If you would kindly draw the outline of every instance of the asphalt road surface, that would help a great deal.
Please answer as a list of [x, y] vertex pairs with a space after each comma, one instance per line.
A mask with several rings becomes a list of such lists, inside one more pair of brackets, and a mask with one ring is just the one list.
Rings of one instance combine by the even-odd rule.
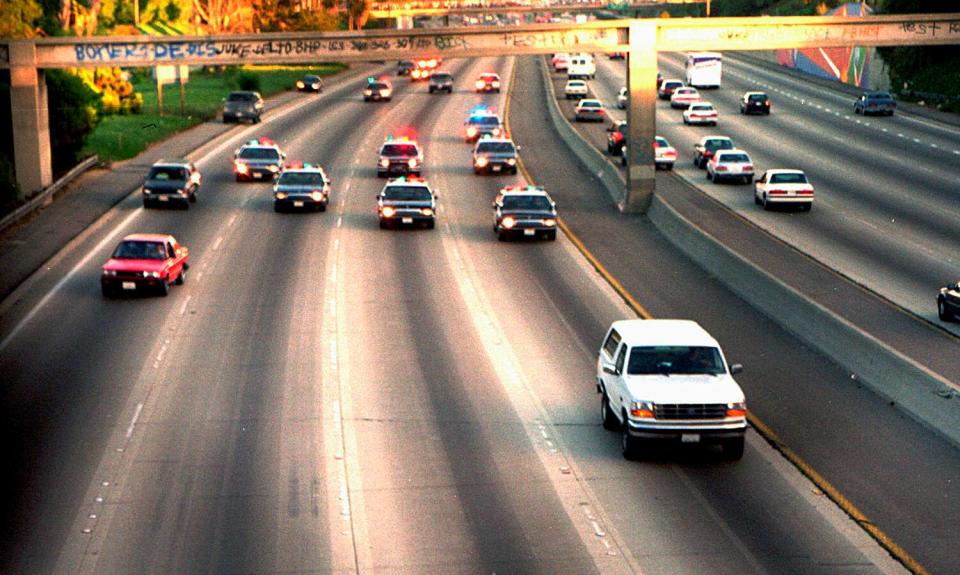
[[[600, 429], [594, 381], [596, 350], [610, 321], [633, 315], [563, 236], [555, 242], [496, 242], [490, 203], [498, 189], [520, 177], [473, 175], [461, 123], [479, 102], [504, 109], [507, 96], [473, 94], [472, 79], [490, 69], [509, 79], [514, 59], [447, 61], [458, 82], [454, 95], [428, 95], [425, 85], [396, 81], [396, 98], [390, 104], [364, 103], [357, 89], [326, 93], [296, 111], [251, 128], [242, 136], [266, 135], [283, 144], [289, 158], [324, 164], [333, 182], [332, 204], [325, 214], [275, 214], [268, 183], [235, 184], [228, 162], [238, 137], [198, 161], [205, 178], [201, 198], [189, 211], [143, 210], [132, 196], [99, 228], [52, 263], [64, 279], [0, 321], [3, 435], [11, 437], [16, 500], [4, 573], [200, 573], [331, 572], [424, 573], [897, 573], [900, 566], [751, 430], [744, 460], [728, 464], [710, 450], [665, 451], [644, 462], [626, 462], [619, 453], [617, 436]], [[603, 234], [627, 231], [625, 250], [647, 256], [630, 267], [649, 274], [634, 293], [658, 316], [695, 317], [719, 338], [731, 360], [748, 364], [740, 380], [751, 404], [775, 429], [796, 396], [819, 393], [824, 407], [845, 413], [838, 421], [817, 413], [804, 421], [813, 443], [830, 437], [826, 461], [850, 476], [857, 496], [890, 506], [880, 520], [928, 538], [907, 547], [936, 573], [958, 570], [949, 542], [959, 499], [949, 480], [960, 472], [955, 450], [855, 385], [835, 365], [802, 347], [680, 256], [641, 218], [618, 218], [562, 149], [534, 143], [547, 129], [517, 120], [513, 126], [534, 177], [554, 187], [563, 217]], [[167, 296], [103, 300], [98, 287], [99, 266], [122, 235], [135, 231], [171, 232], [191, 249], [192, 273]], [[374, 197], [385, 182], [375, 176], [376, 149], [386, 135], [415, 129], [426, 155], [424, 175], [441, 197], [436, 230], [379, 230]], [[520, 60], [511, 113], [542, 114], [528, 59]], [[751, 354], [762, 339], [768, 353]], [[796, 412], [782, 421], [795, 427]]]

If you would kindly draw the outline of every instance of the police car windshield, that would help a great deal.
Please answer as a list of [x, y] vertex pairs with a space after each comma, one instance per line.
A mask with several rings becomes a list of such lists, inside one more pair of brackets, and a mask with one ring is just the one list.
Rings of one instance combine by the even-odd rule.
[[166, 259], [166, 251], [163, 243], [154, 242], [132, 241], [123, 241], [117, 248], [112, 256], [113, 258], [124, 259], [142, 259], [161, 260]]
[[231, 93], [228, 97], [228, 101], [235, 102], [251, 102], [256, 100], [256, 96], [251, 93]]
[[507, 210], [524, 210], [549, 211], [553, 208], [550, 202], [545, 196], [535, 195], [518, 195], [516, 196], [505, 196], [503, 200], [503, 208]]
[[631, 348], [627, 369], [628, 375], [677, 374], [705, 374], [716, 375], [724, 373], [724, 365], [718, 350], [714, 347], [688, 346], [657, 346], [655, 347], [635, 347]]
[[383, 199], [394, 201], [427, 201], [431, 200], [431, 193], [427, 187], [417, 186], [389, 186], [384, 190]]
[[712, 150], [723, 149], [733, 149], [732, 141], [724, 139], [722, 140], [709, 140], [705, 143], [705, 147]]
[[749, 96], [749, 100], [755, 102], [761, 102], [766, 100], [767, 96], [764, 94], [752, 94]]
[[393, 156], [400, 156], [411, 157], [417, 155], [417, 148], [412, 144], [385, 144], [382, 150], [382, 155]]
[[501, 123], [497, 116], [471, 116], [468, 123], [472, 124], [484, 126], [497, 126]]
[[323, 185], [323, 180], [321, 173], [308, 172], [284, 172], [281, 176], [278, 182], [279, 185]]
[[780, 184], [795, 183], [800, 184], [807, 183], [807, 179], [804, 174], [796, 173], [781, 173], [771, 175], [770, 179], [770, 183], [782, 183]]
[[512, 143], [508, 142], [481, 142], [478, 146], [477, 151], [485, 153], [514, 153], [514, 147]]
[[178, 167], [170, 167], [165, 166], [161, 167], [153, 167], [148, 174], [148, 180], [165, 181], [182, 181], [187, 179], [185, 169]]
[[279, 152], [274, 148], [243, 148], [238, 156], [243, 159], [256, 159], [275, 160], [279, 160], [280, 156]]

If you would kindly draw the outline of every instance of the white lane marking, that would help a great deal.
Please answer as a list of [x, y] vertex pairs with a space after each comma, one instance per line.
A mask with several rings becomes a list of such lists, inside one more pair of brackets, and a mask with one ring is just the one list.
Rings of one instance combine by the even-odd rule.
[[939, 148], [939, 147], [936, 143], [932, 143], [931, 142], [930, 147], [935, 148]]
[[185, 315], [189, 303], [192, 297], [192, 295], [188, 294], [185, 299], [182, 305], [179, 313], [181, 316]]
[[913, 142], [916, 143], [921, 143], [920, 139], [917, 138], [913, 138]]
[[78, 273], [80, 269], [88, 264], [91, 259], [119, 234], [144, 208], [138, 207], [125, 218], [65, 275], [16, 325], [0, 344], [1, 353], [19, 333], [52, 298], [69, 281]]
[[144, 404], [139, 402], [136, 406], [133, 416], [126, 430], [125, 435], [127, 439], [130, 439], [134, 431], [135, 426], [139, 418], [143, 408]]
[[211, 251], [215, 251], [218, 250], [221, 245], [223, 241], [223, 236], [218, 236], [215, 241], [211, 248]]
[[236, 215], [238, 214], [233, 214], [227, 224], [229, 228], [230, 227], [236, 222], [238, 216]]
[[952, 153], [956, 155], [960, 155], [960, 150], [953, 150]]

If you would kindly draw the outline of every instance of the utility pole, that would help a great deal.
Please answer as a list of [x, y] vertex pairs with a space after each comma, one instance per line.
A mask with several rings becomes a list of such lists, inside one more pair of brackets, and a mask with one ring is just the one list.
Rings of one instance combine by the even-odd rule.
[[133, 4], [134, 15], [134, 19], [135, 27], [139, 28], [139, 0], [132, 0]]

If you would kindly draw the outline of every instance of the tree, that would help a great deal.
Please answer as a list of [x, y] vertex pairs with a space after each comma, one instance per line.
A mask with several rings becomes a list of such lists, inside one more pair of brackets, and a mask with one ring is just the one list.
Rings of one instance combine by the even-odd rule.
[[359, 30], [365, 25], [369, 17], [370, 5], [370, 0], [346, 0], [346, 4], [349, 20], [348, 28], [351, 30]]
[[228, 32], [247, 32], [252, 31], [253, 13], [250, 2], [246, 0], [192, 0], [196, 24], [207, 32], [213, 34]]
[[48, 100], [51, 105], [49, 111], [49, 121], [51, 142], [57, 142], [53, 149], [53, 166], [55, 172], [61, 172], [75, 165], [87, 137], [95, 128], [99, 121], [102, 105], [99, 95], [91, 89], [77, 76], [63, 70], [47, 70], [46, 77]]
[[13, 38], [29, 38], [35, 35], [38, 21], [42, 14], [41, 6], [34, 0], [0, 0], [0, 37]]

